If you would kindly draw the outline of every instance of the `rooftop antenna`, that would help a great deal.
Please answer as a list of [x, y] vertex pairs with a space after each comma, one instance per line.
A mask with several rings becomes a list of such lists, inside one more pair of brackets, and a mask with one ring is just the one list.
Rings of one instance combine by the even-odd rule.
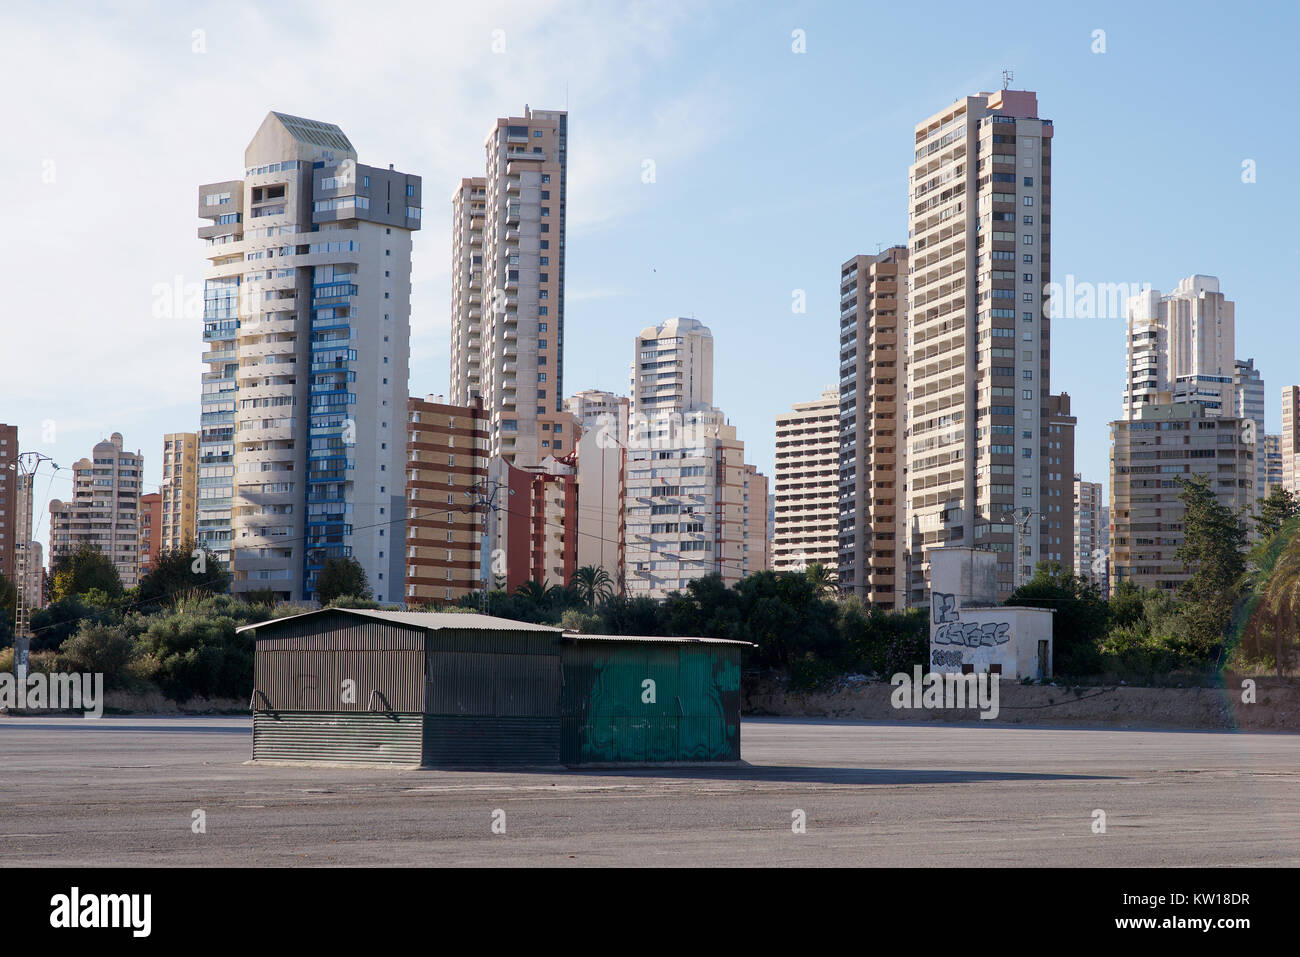
[[1014, 80], [1014, 71], [1005, 68], [1002, 72], [1002, 89], [1004, 90], [1008, 89], [1010, 85]]

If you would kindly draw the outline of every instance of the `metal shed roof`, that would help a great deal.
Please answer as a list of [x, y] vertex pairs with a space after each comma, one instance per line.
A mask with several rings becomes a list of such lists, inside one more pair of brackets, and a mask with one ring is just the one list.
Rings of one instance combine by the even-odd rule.
[[426, 630], [490, 630], [544, 632], [554, 634], [561, 633], [561, 628], [472, 613], [463, 614], [453, 613], [406, 612], [373, 609], [326, 608], [242, 626], [235, 630], [239, 632], [272, 626], [280, 623], [328, 613], [340, 613], [381, 620]]
[[757, 647], [752, 643], [743, 641], [702, 637], [668, 636], [603, 635], [569, 632], [565, 632], [562, 638], [566, 641], [608, 641], [664, 643], [711, 644], [731, 645], [749, 647]]

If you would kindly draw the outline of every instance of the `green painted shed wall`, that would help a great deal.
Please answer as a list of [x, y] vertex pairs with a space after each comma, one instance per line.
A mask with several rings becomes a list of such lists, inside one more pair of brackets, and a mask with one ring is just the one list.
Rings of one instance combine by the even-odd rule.
[[[734, 761], [740, 759], [740, 652], [738, 646], [603, 641], [579, 642], [564, 647], [564, 680], [561, 711], [561, 759], [565, 764], [683, 761]], [[655, 681], [654, 701], [646, 701], [645, 680]]]

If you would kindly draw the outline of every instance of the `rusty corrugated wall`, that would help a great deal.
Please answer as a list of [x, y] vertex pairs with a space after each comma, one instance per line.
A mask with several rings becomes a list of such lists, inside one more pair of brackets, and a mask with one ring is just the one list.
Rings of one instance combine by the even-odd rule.
[[375, 620], [341, 615], [267, 626], [266, 630], [277, 637], [258, 639], [255, 651], [255, 710], [337, 712], [391, 711], [418, 714], [424, 710], [425, 674], [424, 632]]

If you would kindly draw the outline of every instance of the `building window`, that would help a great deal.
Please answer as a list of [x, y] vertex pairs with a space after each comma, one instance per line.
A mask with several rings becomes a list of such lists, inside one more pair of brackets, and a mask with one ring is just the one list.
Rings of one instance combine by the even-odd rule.
[[1029, 207], [1034, 205], [1032, 196], [1024, 196], [1023, 199], [1023, 206]]
[[1022, 243], [1025, 245], [1033, 245], [1033, 238], [1032, 234], [1025, 234], [1022, 238]]

